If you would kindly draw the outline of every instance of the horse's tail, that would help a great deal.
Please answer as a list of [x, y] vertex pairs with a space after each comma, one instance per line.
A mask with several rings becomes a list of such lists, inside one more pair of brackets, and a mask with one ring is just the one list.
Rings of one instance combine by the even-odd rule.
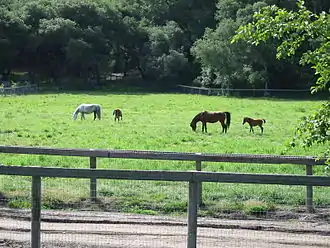
[[263, 123], [266, 123], [266, 120], [264, 119], [262, 119]]
[[96, 108], [97, 113], [99, 117], [100, 120], [101, 118], [101, 106], [99, 105], [97, 105]]
[[231, 116], [230, 112], [224, 112], [226, 117], [226, 125], [229, 130], [229, 128], [231, 120]]

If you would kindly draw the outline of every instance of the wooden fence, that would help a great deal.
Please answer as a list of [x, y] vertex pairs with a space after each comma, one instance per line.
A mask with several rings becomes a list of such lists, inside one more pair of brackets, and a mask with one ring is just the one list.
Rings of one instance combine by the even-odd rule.
[[142, 171], [120, 170], [105, 170], [83, 169], [52, 168], [46, 167], [38, 167], [6, 166], [0, 165], [0, 174], [9, 175], [32, 176], [32, 185], [31, 189], [32, 201], [31, 232], [31, 248], [40, 248], [40, 239], [41, 233], [40, 229], [41, 221], [41, 177], [83, 178], [98, 179], [96, 178], [109, 179], [140, 180], [175, 181], [184, 181], [189, 182], [188, 209], [188, 214], [187, 223], [188, 227], [187, 238], [187, 248], [197, 248], [197, 206], [198, 184], [202, 182], [242, 183], [267, 184], [295, 185], [318, 186], [330, 186], [330, 181], [328, 177], [322, 176], [306, 176], [284, 175], [248, 174], [210, 172], [186, 171]]
[[[5, 146], [0, 146], [0, 153], [47, 155], [76, 156], [89, 157], [90, 169], [77, 169], [10, 166], [0, 166], [0, 174], [9, 175], [28, 176], [32, 176], [32, 186], [31, 190], [32, 200], [31, 237], [31, 248], [40, 248], [41, 177], [90, 178], [90, 198], [95, 201], [97, 196], [97, 178], [108, 179], [145, 180], [170, 181], [184, 181], [189, 182], [188, 211], [188, 219], [187, 248], [195, 248], [197, 239], [197, 211], [198, 205], [202, 203], [202, 182], [243, 183], [266, 184], [299, 185], [306, 185], [306, 205], [308, 211], [313, 211], [313, 186], [330, 186], [330, 181], [328, 177], [312, 176], [313, 172], [313, 165], [324, 165], [325, 159], [316, 160], [316, 157], [300, 156], [247, 155], [245, 154], [211, 154], [146, 151], [124, 150], [82, 149], [64, 149], [33, 147]], [[215, 162], [250, 163], [273, 164], [294, 164], [306, 166], [306, 176], [283, 175], [248, 174], [226, 173], [202, 172], [202, 161]], [[141, 171], [119, 170], [96, 170], [97, 166], [97, 162], [96, 158], [116, 158], [139, 159], [195, 161], [196, 171]]]
[[[306, 175], [313, 175], [313, 166], [320, 165], [324, 165], [326, 159], [316, 159], [316, 157], [310, 156], [288, 156], [266, 155], [234, 154], [216, 154], [172, 152], [151, 151], [135, 150], [115, 150], [93, 149], [62, 149], [56, 148], [34, 147], [8, 146], [0, 146], [0, 153], [24, 154], [45, 155], [76, 156], [85, 157], [89, 157], [90, 169], [97, 169], [97, 158], [147, 159], [152, 160], [194, 161], [197, 172], [202, 170], [202, 162], [227, 162], [236, 163], [269, 164], [287, 164], [304, 165], [306, 169]], [[309, 184], [306, 188], [306, 206], [308, 212], [313, 212], [313, 187]], [[96, 201], [97, 195], [97, 185], [96, 178], [91, 178], [90, 183], [90, 197], [92, 201]], [[198, 206], [202, 205], [202, 184], [198, 184], [197, 200]]]

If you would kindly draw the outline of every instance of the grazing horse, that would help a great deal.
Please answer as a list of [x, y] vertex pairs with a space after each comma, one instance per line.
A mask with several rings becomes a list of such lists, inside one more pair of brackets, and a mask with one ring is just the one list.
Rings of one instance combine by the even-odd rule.
[[101, 106], [98, 104], [80, 104], [75, 110], [73, 113], [72, 117], [75, 121], [77, 119], [79, 112], [81, 115], [81, 119], [85, 119], [85, 114], [94, 113], [94, 121], [96, 118], [97, 117], [100, 121], [101, 117]]
[[253, 119], [248, 117], [244, 117], [243, 120], [243, 124], [242, 122], [243, 126], [246, 122], [250, 125], [250, 132], [252, 131], [254, 134], [253, 126], [259, 126], [261, 130], [261, 133], [263, 133], [263, 123], [266, 123], [266, 120], [264, 119]]
[[118, 122], [120, 121], [118, 120], [122, 120], [122, 111], [120, 109], [116, 109], [113, 111], [113, 115], [115, 116], [114, 120], [116, 121], [117, 118]]
[[196, 126], [197, 122], [201, 121], [202, 123], [202, 132], [204, 132], [204, 129], [207, 134], [207, 127], [206, 123], [208, 122], [211, 123], [220, 122], [222, 127], [222, 132], [224, 132], [226, 133], [229, 128], [231, 119], [231, 114], [228, 112], [211, 112], [205, 111], [197, 114], [192, 120], [190, 124], [190, 128], [191, 127], [193, 131], [196, 131]]

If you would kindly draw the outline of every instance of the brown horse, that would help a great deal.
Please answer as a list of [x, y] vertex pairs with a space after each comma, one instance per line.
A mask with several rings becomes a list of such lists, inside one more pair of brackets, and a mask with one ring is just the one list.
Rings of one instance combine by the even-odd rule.
[[242, 122], [243, 126], [246, 122], [250, 125], [250, 132], [252, 131], [254, 134], [253, 126], [259, 126], [261, 130], [261, 133], [263, 133], [263, 123], [266, 123], [266, 120], [264, 119], [253, 119], [248, 117], [244, 117], [243, 120], [243, 124]]
[[207, 134], [207, 127], [206, 123], [208, 122], [211, 123], [220, 122], [222, 127], [222, 132], [224, 132], [226, 133], [229, 128], [231, 119], [231, 114], [228, 112], [211, 112], [205, 111], [197, 114], [192, 120], [190, 124], [190, 126], [194, 132], [196, 129], [197, 122], [201, 121], [202, 123], [202, 132], [204, 132], [204, 129]]
[[113, 115], [115, 116], [114, 120], [116, 121], [117, 118], [118, 122], [120, 121], [118, 120], [122, 120], [122, 111], [120, 109], [116, 109], [113, 111]]

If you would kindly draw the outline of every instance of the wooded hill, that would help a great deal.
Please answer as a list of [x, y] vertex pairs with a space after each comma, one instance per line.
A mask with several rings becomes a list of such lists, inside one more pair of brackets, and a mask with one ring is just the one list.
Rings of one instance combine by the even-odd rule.
[[[103, 77], [112, 73], [121, 73], [136, 72], [146, 86], [171, 86], [179, 83], [201, 85], [209, 87], [252, 88], [264, 88], [266, 83], [268, 88], [295, 89], [306, 88], [315, 83], [314, 71], [308, 67], [304, 67], [298, 64], [300, 54], [309, 49], [313, 42], [309, 42], [297, 52], [297, 55], [281, 61], [276, 59], [276, 42], [270, 41], [260, 46], [256, 47], [243, 42], [231, 43], [231, 39], [238, 27], [251, 21], [253, 13], [262, 7], [272, 4], [291, 10], [297, 9], [296, 1], [282, 0], [266, 0], [257, 2], [253, 0], [89, 0], [2, 0], [0, 7], [0, 70], [2, 81], [13, 81], [12, 71], [27, 71], [31, 82], [47, 79], [55, 85], [64, 79], [71, 78], [81, 79], [81, 84], [101, 85]], [[330, 0], [306, 0], [305, 5], [313, 12], [329, 11]]]

